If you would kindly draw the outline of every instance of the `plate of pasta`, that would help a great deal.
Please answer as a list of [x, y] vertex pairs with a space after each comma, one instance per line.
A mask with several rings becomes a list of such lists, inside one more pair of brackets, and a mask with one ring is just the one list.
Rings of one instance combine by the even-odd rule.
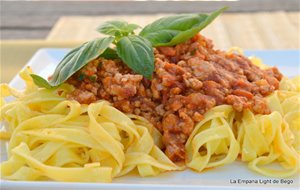
[[[300, 154], [300, 103], [299, 50], [287, 51], [244, 51], [236, 47], [226, 50], [219, 50], [213, 46], [213, 41], [198, 33], [226, 9], [221, 9], [209, 14], [189, 14], [164, 17], [142, 28], [121, 20], [107, 22], [98, 27], [97, 31], [108, 36], [87, 42], [74, 49], [41, 49], [9, 84], [1, 84], [1, 186], [7, 189], [52, 189], [56, 188], [117, 189], [171, 189], [228, 188], [233, 189], [246, 188], [299, 188]], [[139, 35], [134, 31], [140, 30]]]

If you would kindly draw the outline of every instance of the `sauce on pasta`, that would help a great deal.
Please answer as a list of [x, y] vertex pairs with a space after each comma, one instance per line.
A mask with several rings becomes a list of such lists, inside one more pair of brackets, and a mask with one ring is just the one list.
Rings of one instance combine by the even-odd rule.
[[201, 35], [196, 35], [195, 37], [185, 42], [172, 47], [158, 47], [155, 51], [155, 71], [151, 80], [146, 79], [141, 75], [135, 73], [119, 60], [108, 60], [100, 58], [93, 61], [75, 74], [68, 82], [75, 86], [75, 90], [67, 95], [68, 99], [76, 100], [81, 103], [89, 104], [98, 100], [106, 100], [112, 103], [112, 105], [123, 112], [142, 116], [149, 120], [163, 135], [163, 142], [165, 146], [165, 152], [171, 160], [177, 162], [185, 160], [185, 144], [196, 124], [202, 120], [205, 113], [212, 108], [216, 106], [225, 104], [232, 105], [236, 111], [241, 112], [246, 109], [251, 109], [254, 113], [263, 114], [268, 114], [270, 111], [263, 97], [268, 95], [278, 89], [280, 81], [282, 77], [281, 73], [274, 67], [262, 69], [255, 65], [246, 57], [241, 54], [234, 53], [231, 51], [227, 52], [218, 50], [213, 47], [212, 41]]

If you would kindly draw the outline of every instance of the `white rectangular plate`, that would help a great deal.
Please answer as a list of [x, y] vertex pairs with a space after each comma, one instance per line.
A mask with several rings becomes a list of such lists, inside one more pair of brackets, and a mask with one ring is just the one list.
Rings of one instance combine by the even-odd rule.
[[[157, 189], [215, 189], [265, 189], [263, 188], [281, 189], [284, 187], [290, 189], [298, 189], [300, 182], [299, 175], [286, 179], [279, 179], [262, 176], [249, 170], [246, 163], [236, 161], [234, 163], [224, 166], [205, 171], [206, 172], [198, 173], [188, 170], [177, 172], [167, 172], [154, 177], [144, 178], [136, 176], [126, 176], [114, 179], [112, 184], [92, 183], [67, 183], [47, 181], [43, 182], [29, 182], [1, 180], [1, 189], [36, 190], [43, 189], [43, 190], [54, 189], [84, 189], [88, 190], [93, 189], [121, 189], [125, 190], [138, 189], [148, 190]], [[244, 53], [248, 56], [254, 55], [263, 59], [264, 63], [270, 65], [278, 67], [280, 71], [287, 76], [294, 76], [299, 75], [300, 55], [300, 50], [289, 50], [279, 51], [275, 50], [269, 51], [247, 51]], [[68, 51], [67, 49], [40, 49], [33, 57], [26, 66], [30, 66], [36, 74], [38, 74], [46, 78], [52, 74], [57, 64]], [[10, 82], [10, 86], [20, 89], [24, 89], [24, 82], [17, 76]], [[1, 162], [6, 160], [6, 152], [5, 147], [1, 142]]]

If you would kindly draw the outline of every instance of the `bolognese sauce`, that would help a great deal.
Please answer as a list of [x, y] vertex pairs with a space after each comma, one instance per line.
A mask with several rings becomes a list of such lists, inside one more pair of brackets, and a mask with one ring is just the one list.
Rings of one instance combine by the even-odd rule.
[[92, 61], [68, 80], [69, 83], [75, 86], [75, 90], [71, 93], [67, 95], [67, 99], [72, 99], [84, 104], [89, 104], [100, 99], [108, 100], [115, 107], [124, 112], [142, 116], [149, 120], [163, 135], [163, 142], [165, 146], [165, 153], [171, 160], [177, 162], [185, 160], [185, 144], [196, 123], [202, 120], [205, 113], [214, 106], [225, 104], [232, 105], [235, 110], [240, 112], [245, 109], [249, 109], [258, 114], [267, 114], [271, 112], [263, 98], [279, 88], [279, 82], [282, 76], [276, 67], [271, 67], [265, 70], [263, 70], [256, 66], [245, 56], [214, 49], [212, 41], [201, 35], [198, 35], [185, 42], [172, 47], [158, 47], [154, 50], [155, 56], [155, 70], [151, 80], [146, 79], [141, 75], [135, 73], [118, 59], [112, 60], [101, 58]]

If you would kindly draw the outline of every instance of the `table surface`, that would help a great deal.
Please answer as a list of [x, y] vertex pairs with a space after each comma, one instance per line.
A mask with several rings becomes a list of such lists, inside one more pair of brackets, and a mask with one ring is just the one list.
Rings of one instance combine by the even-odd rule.
[[[202, 31], [202, 34], [212, 39], [218, 49], [227, 49], [233, 46], [238, 46], [244, 49], [299, 49], [300, 45], [299, 35], [300, 33], [300, 27], [299, 23], [300, 17], [300, 12], [286, 12], [281, 11], [277, 12], [266, 12], [244, 13], [226, 13], [217, 18], [214, 22]], [[55, 40], [69, 40], [84, 41], [93, 39], [102, 35], [94, 30], [102, 23], [108, 20], [121, 19], [125, 20], [131, 23], [135, 23], [143, 26], [164, 15], [160, 14], [155, 14], [153, 15], [118, 15], [96, 16], [69, 16], [61, 17], [56, 23], [46, 38], [48, 41]]]
[[230, 7], [225, 13], [234, 13], [261, 12], [265, 11], [269, 12], [278, 11], [285, 11], [289, 12], [294, 11], [300, 11], [300, 0], [209, 0], [179, 0], [162, 1], [152, 0], [143, 1], [135, 0], [65, 0], [55, 0], [51, 1], [47, 0], [1, 0], [1, 6], [0, 39], [44, 39], [52, 27], [61, 16], [71, 16], [78, 15], [93, 16], [116, 15], [129, 15], [146, 14], [151, 15], [161, 13], [203, 13], [212, 11], [225, 6]]

